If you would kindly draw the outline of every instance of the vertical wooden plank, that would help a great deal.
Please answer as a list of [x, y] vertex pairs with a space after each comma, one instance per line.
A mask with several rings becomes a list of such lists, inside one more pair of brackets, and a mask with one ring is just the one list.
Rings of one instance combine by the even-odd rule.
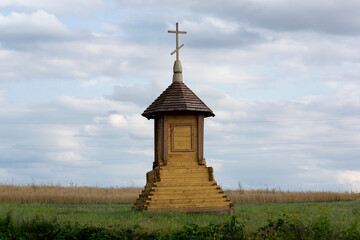
[[160, 124], [159, 122], [160, 134], [160, 150], [159, 148], [160, 154], [160, 158], [163, 162], [164, 158], [164, 121], [163, 121], [164, 119], [162, 114], [159, 118]]
[[163, 141], [163, 159], [165, 163], [166, 164], [167, 164], [168, 158], [168, 118], [167, 114], [163, 114], [163, 137], [162, 135]]
[[191, 150], [194, 151], [194, 140], [195, 136], [193, 135], [195, 135], [194, 131], [194, 127], [192, 123], [190, 127], [191, 127]]
[[203, 135], [204, 129], [204, 116], [199, 114], [197, 119], [198, 129], [198, 137], [197, 135], [198, 143], [198, 160], [200, 163], [203, 159], [203, 141], [204, 133]]
[[158, 133], [157, 129], [158, 125], [158, 119], [157, 116], [154, 120], [154, 160], [153, 169], [157, 166], [159, 165], [158, 152]]

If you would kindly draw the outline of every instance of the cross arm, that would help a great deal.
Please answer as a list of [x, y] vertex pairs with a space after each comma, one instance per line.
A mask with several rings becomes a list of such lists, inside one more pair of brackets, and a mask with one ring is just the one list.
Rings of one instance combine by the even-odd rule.
[[168, 33], [176, 33], [187, 34], [187, 32], [185, 31], [176, 31], [168, 30]]
[[171, 55], [172, 55], [184, 46], [184, 44], [183, 44], [180, 46], [171, 53]]

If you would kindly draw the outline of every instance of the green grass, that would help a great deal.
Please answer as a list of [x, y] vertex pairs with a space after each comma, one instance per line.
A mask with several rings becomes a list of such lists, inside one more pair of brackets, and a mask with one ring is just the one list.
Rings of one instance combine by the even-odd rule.
[[[51, 221], [56, 218], [58, 223], [65, 223], [98, 226], [115, 229], [128, 228], [138, 225], [146, 232], [152, 232], [159, 229], [171, 233], [178, 231], [185, 225], [194, 224], [201, 226], [206, 226], [211, 223], [218, 224], [222, 223], [230, 218], [229, 214], [209, 213], [156, 213], [136, 211], [130, 210], [131, 204], [30, 204], [8, 203], [0, 203], [0, 217], [3, 217], [10, 212], [15, 224], [24, 221], [29, 221], [37, 216], [43, 219]], [[304, 222], [312, 222], [319, 218], [322, 212], [326, 212], [332, 225], [340, 229], [343, 229], [355, 222], [360, 222], [360, 201], [343, 201], [339, 202], [315, 203], [256, 203], [236, 204], [236, 209], [234, 214], [239, 220], [245, 224], [245, 228], [247, 232], [253, 232], [262, 227], [268, 224], [268, 219], [276, 219], [281, 218], [284, 214], [294, 219], [298, 219]]]

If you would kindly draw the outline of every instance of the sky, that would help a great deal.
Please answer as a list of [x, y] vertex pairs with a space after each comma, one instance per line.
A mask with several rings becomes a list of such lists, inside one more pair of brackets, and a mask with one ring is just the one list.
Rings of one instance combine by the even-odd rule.
[[180, 36], [180, 43], [185, 45], [180, 51], [184, 83], [213, 110], [216, 116], [205, 119], [205, 135], [204, 156], [208, 165], [214, 168], [215, 179], [224, 189], [252, 189], [265, 188], [295, 191], [360, 191], [360, 2], [356, 0], [265, 0], [184, 1], [147, 0], [0, 0], [0, 184], [40, 184], [112, 187], [145, 186], [145, 173], [152, 169], [153, 155], [153, 120], [148, 120], [140, 115], [171, 83], [174, 57], [169, 54], [175, 49], [175, 35], [166, 32], [174, 29], [177, 21], [180, 30], [188, 32]]

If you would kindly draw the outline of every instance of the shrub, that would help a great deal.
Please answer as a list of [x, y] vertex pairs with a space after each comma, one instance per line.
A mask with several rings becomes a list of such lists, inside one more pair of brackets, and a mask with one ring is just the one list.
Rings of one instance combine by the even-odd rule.
[[194, 239], [284, 239], [294, 240], [301, 239], [307, 240], [316, 239], [341, 239], [360, 240], [359, 222], [357, 218], [347, 229], [337, 229], [331, 224], [329, 211], [325, 208], [319, 210], [316, 217], [312, 222], [299, 218], [298, 213], [294, 212], [287, 214], [285, 212], [279, 217], [273, 219], [269, 219], [267, 224], [253, 233], [246, 233], [245, 228], [245, 223], [241, 222], [238, 217], [233, 216], [225, 221], [221, 224], [210, 224], [206, 226], [200, 226], [196, 224], [185, 225], [180, 231], [173, 233], [164, 233], [161, 229], [150, 233], [144, 231], [137, 225], [124, 229], [110, 229], [105, 227], [75, 224], [61, 224], [55, 219], [49, 221], [37, 216], [31, 220], [22, 222], [15, 224], [11, 216], [11, 212], [7, 213], [3, 218], [0, 218], [0, 240], [39, 240], [43, 239], [66, 240], [74, 240], [141, 239], [169, 239], [173, 240]]

